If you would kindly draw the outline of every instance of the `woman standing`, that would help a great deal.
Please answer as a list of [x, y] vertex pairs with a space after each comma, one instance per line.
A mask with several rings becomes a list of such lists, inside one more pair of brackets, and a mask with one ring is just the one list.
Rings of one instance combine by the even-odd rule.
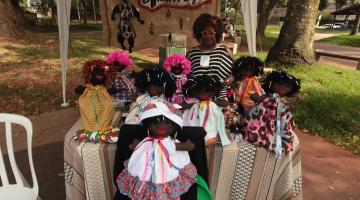
[[222, 44], [220, 43], [223, 35], [224, 29], [223, 25], [218, 17], [205, 13], [199, 16], [195, 21], [193, 25], [193, 35], [199, 43], [199, 45], [190, 49], [187, 53], [187, 57], [191, 62], [191, 67], [192, 73], [190, 74], [194, 77], [204, 75], [209, 75], [222, 82], [224, 86], [219, 95], [214, 98], [215, 102], [220, 106], [227, 106], [226, 90], [226, 86], [229, 81], [225, 79], [227, 79], [231, 73], [233, 61], [231, 54], [227, 48]]

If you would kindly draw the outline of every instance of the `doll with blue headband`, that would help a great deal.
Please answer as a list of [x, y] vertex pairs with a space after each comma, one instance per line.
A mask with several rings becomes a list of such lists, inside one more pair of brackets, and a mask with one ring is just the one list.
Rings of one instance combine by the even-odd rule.
[[211, 145], [220, 142], [224, 145], [230, 144], [226, 134], [225, 129], [225, 121], [224, 116], [221, 109], [211, 99], [220, 92], [222, 88], [221, 82], [215, 77], [205, 75], [201, 75], [203, 76], [198, 76], [190, 80], [184, 85], [183, 90], [185, 96], [190, 97], [195, 99], [195, 104], [194, 102], [190, 109], [184, 111], [183, 117], [185, 126], [203, 127], [207, 133], [205, 137], [205, 141], [206, 145]]
[[286, 98], [290, 97], [299, 92], [300, 88], [300, 80], [293, 76], [281, 71], [273, 71], [264, 79], [263, 88], [267, 94], [260, 97], [260, 103], [249, 111], [245, 116], [242, 126], [235, 127], [231, 134], [233, 139], [238, 140], [236, 141], [245, 140], [256, 145], [267, 149], [275, 153], [275, 155], [278, 159], [282, 155], [293, 151], [293, 142], [295, 133], [293, 129], [295, 126], [290, 108]]

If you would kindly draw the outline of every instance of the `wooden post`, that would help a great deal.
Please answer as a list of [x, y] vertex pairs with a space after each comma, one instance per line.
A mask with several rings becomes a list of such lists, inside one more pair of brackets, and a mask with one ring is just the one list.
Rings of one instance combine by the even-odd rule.
[[359, 70], [360, 70], [360, 61], [359, 59], [358, 64], [356, 69]]

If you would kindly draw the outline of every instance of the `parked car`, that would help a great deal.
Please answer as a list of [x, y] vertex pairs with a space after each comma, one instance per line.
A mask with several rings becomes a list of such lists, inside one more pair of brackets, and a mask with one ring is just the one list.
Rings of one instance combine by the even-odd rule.
[[341, 29], [346, 28], [347, 25], [344, 23], [335, 23], [333, 24], [324, 24], [318, 27], [318, 29], [331, 29], [329, 28], [336, 29]]

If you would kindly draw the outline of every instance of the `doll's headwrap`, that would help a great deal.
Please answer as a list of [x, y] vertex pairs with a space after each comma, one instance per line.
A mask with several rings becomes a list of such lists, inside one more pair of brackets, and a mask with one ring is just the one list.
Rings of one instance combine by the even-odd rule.
[[133, 66], [133, 62], [131, 58], [130, 57], [129, 53], [126, 51], [113, 51], [106, 57], [106, 61], [109, 63], [114, 64], [112, 63], [117, 62], [121, 65], [124, 65], [126, 69], [130, 70]]
[[145, 106], [143, 110], [140, 114], [140, 116], [139, 114], [140, 122], [145, 119], [157, 116], [161, 116], [162, 115], [169, 119], [181, 127], [182, 127], [183, 124], [182, 115], [181, 111], [176, 108], [170, 103], [166, 101], [153, 100]]
[[86, 82], [86, 83], [90, 83], [91, 77], [92, 72], [93, 74], [94, 69], [98, 68], [103, 70], [107, 78], [105, 84], [107, 85], [111, 85], [111, 84], [114, 80], [116, 77], [116, 72], [114, 68], [106, 62], [102, 60], [90, 60], [85, 63], [83, 67], [83, 75]]
[[188, 74], [191, 72], [191, 63], [184, 55], [180, 54], [174, 54], [174, 55], [167, 57], [164, 61], [163, 67], [167, 72], [171, 72], [171, 68], [179, 64], [182, 66], [183, 72], [183, 73], [187, 75]]

